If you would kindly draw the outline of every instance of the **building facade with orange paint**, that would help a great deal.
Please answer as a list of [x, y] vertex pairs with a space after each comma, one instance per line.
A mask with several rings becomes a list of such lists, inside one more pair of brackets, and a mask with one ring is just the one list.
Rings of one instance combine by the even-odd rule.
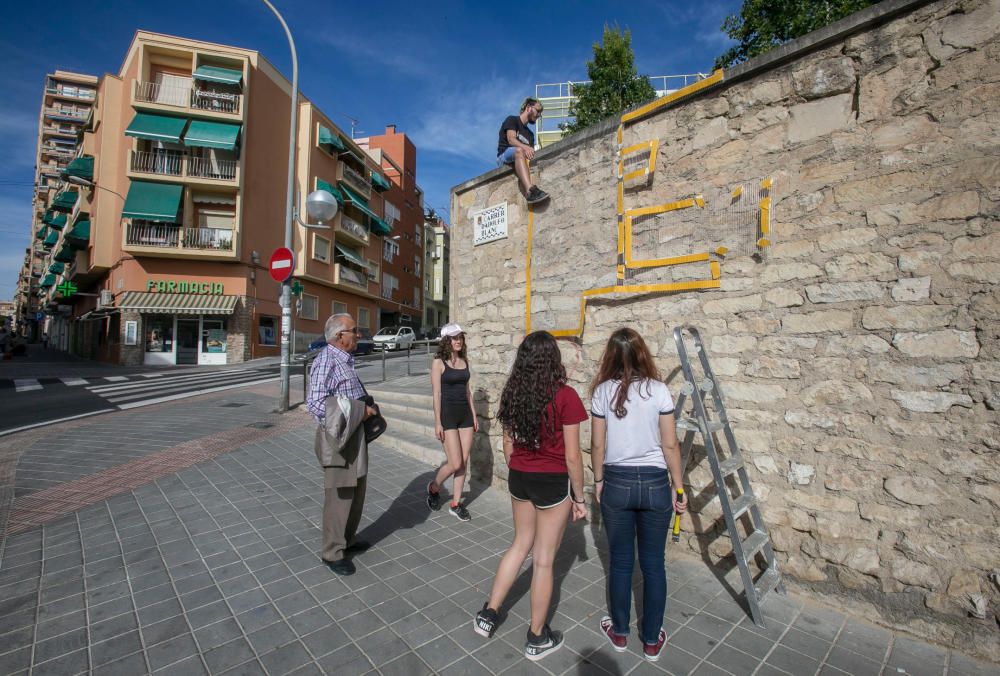
[[[63, 186], [68, 225], [54, 249], [67, 263], [60, 280], [74, 283], [78, 293], [49, 292], [48, 307], [68, 307], [69, 350], [81, 355], [130, 365], [224, 364], [280, 354], [280, 285], [270, 277], [267, 265], [273, 250], [284, 245], [291, 84], [255, 51], [140, 31], [136, 35], [117, 74], [102, 77], [80, 156], [92, 163], [92, 177]], [[327, 190], [338, 200], [338, 213], [325, 230], [294, 226], [294, 279], [299, 290], [293, 309], [294, 347], [298, 351], [322, 335], [325, 319], [334, 312], [349, 312], [374, 332], [379, 327], [384, 243], [394, 234], [383, 196], [394, 187], [382, 166], [390, 163], [374, 159], [303, 96], [299, 97], [294, 203], [305, 222], [305, 197], [315, 189]]]

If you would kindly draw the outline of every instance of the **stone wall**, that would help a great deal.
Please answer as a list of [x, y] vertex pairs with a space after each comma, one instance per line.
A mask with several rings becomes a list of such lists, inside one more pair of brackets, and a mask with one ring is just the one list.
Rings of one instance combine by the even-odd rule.
[[[681, 265], [637, 272], [634, 281], [653, 284], [717, 278], [717, 289], [668, 293], [597, 294], [587, 303], [582, 336], [560, 341], [573, 384], [583, 396], [609, 333], [630, 324], [647, 338], [675, 395], [682, 381], [670, 329], [685, 322], [701, 328], [783, 570], [791, 585], [875, 619], [1000, 661], [1000, 580], [989, 576], [1000, 567], [1000, 304], [1000, 0], [887, 1], [727, 73], [725, 79], [624, 126], [622, 145], [658, 140], [653, 176], [623, 193], [625, 210], [703, 196], [705, 205], [664, 214], [637, 244], [658, 256], [688, 254], [719, 239], [751, 240], [749, 251], [712, 255], [718, 274]], [[503, 483], [505, 471], [494, 414], [499, 392], [525, 328], [529, 215], [510, 170], [496, 170], [453, 189], [452, 319], [467, 327], [479, 410], [485, 431], [478, 440], [473, 470]], [[552, 201], [531, 215], [531, 328], [564, 329], [577, 326], [581, 291], [617, 283], [617, 119], [563, 140], [539, 153], [532, 170]], [[696, 510], [685, 524], [688, 546], [717, 560], [726, 552], [704, 459], [695, 458], [686, 477]], [[755, 185], [771, 177], [770, 232], [736, 230], [734, 186]], [[474, 212], [504, 202], [508, 203], [508, 238], [473, 247]]]

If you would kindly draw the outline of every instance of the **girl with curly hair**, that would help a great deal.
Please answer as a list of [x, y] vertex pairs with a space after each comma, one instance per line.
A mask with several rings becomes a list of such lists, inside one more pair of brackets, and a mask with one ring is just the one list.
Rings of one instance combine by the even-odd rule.
[[461, 499], [474, 433], [478, 431], [478, 421], [475, 414], [470, 386], [470, 372], [463, 330], [457, 323], [450, 323], [442, 328], [440, 346], [432, 363], [431, 372], [436, 437], [443, 443], [446, 457], [433, 480], [427, 486], [426, 502], [429, 508], [436, 511], [441, 507], [440, 487], [449, 477], [453, 477], [453, 491], [449, 512], [461, 521], [468, 521], [472, 519]]
[[566, 384], [567, 379], [557, 341], [548, 332], [538, 331], [528, 335], [519, 346], [511, 372], [499, 401], [498, 420], [503, 429], [503, 450], [508, 466], [508, 486], [511, 497], [514, 525], [513, 542], [499, 563], [489, 599], [474, 620], [474, 631], [487, 638], [492, 636], [499, 621], [499, 611], [527, 555], [533, 554], [530, 602], [531, 616], [524, 656], [534, 661], [559, 648], [564, 640], [561, 633], [550, 629], [546, 621], [553, 588], [553, 562], [570, 516], [575, 520], [586, 517], [583, 495], [583, 472], [580, 448], [580, 423], [587, 419], [587, 412], [575, 390]]
[[638, 629], [644, 656], [649, 661], [658, 661], [666, 639], [662, 624], [666, 601], [665, 545], [672, 514], [686, 511], [686, 497], [675, 490], [683, 486], [680, 450], [675, 427], [673, 402], [667, 386], [661, 381], [653, 358], [641, 336], [631, 328], [620, 328], [608, 339], [592, 389], [592, 430], [591, 451], [595, 481], [595, 496], [600, 505], [609, 547], [608, 596], [610, 615], [600, 619], [600, 630], [618, 653], [625, 651], [629, 629], [635, 547], [638, 542], [638, 558], [643, 577], [643, 616]]

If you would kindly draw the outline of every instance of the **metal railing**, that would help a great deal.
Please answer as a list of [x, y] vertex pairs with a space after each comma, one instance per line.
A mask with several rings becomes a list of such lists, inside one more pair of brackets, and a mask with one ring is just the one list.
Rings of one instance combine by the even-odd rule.
[[185, 248], [232, 251], [233, 247], [233, 230], [229, 229], [213, 228], [184, 228], [183, 244]]
[[241, 95], [234, 93], [209, 90], [201, 90], [193, 89], [191, 93], [191, 107], [198, 109], [235, 114], [240, 113]]
[[172, 248], [178, 247], [180, 240], [181, 226], [145, 221], [136, 220], [127, 224], [125, 232], [126, 245]]
[[355, 170], [345, 164], [343, 167], [343, 176], [344, 180], [361, 190], [367, 194], [370, 193], [371, 187], [371, 183]]
[[242, 95], [235, 93], [197, 88], [191, 80], [187, 80], [188, 84], [171, 84], [165, 85], [160, 83], [135, 80], [135, 100], [140, 102], [155, 103], [180, 107], [187, 107], [203, 110], [233, 114], [240, 114]]
[[369, 234], [367, 228], [352, 219], [342, 212], [339, 229], [357, 238], [362, 240], [367, 244], [369, 241]]
[[184, 157], [182, 153], [174, 152], [159, 152], [137, 151], [131, 151], [130, 170], [136, 172], [175, 176], [183, 175]]
[[335, 268], [335, 278], [337, 283], [342, 283], [352, 285], [367, 290], [367, 276], [363, 273], [359, 272], [348, 267], [341, 263], [336, 263]]
[[45, 108], [45, 114], [51, 116], [61, 116], [83, 121], [89, 113], [89, 110], [70, 109], [53, 106]]
[[237, 171], [237, 162], [233, 160], [222, 160], [209, 158], [191, 157], [187, 157], [187, 176], [208, 178], [222, 180], [235, 180]]

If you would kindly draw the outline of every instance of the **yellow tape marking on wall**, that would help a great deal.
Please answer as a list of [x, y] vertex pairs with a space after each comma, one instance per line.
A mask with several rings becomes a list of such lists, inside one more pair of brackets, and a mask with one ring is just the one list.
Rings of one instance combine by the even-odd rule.
[[590, 289], [583, 292], [580, 303], [579, 326], [574, 329], [567, 329], [548, 331], [555, 337], [581, 337], [583, 332], [587, 299], [595, 296], [622, 293], [643, 293], [674, 292], [720, 288], [721, 282], [717, 280], [697, 280], [691, 281], [657, 284], [619, 286]]
[[[659, 205], [634, 209], [630, 209], [625, 212], [624, 227], [624, 255], [625, 267], [654, 267], [660, 265], [668, 265], [677, 263], [656, 263], [657, 260], [663, 260], [672, 261], [673, 259], [655, 259], [652, 265], [643, 265], [648, 261], [632, 261], [632, 226], [634, 218], [644, 216], [655, 215], [697, 206], [704, 208], [704, 201], [700, 195], [695, 197]], [[707, 260], [708, 254], [702, 254], [706, 257], [697, 260]], [[622, 247], [620, 242], [619, 248], [621, 253]]]
[[526, 292], [525, 325], [525, 335], [531, 333], [531, 290], [532, 250], [533, 228], [533, 211], [531, 205], [528, 206], [527, 243], [526, 266]]
[[673, 257], [635, 261], [628, 262], [627, 267], [630, 269], [661, 267], [706, 261], [709, 260], [710, 254], [706, 252]]
[[724, 70], [718, 69], [710, 76], [693, 84], [678, 90], [622, 116], [621, 121], [622, 125], [633, 122], [668, 104], [690, 95], [724, 80]]
[[[658, 139], [643, 142], [624, 148], [620, 151], [619, 174], [622, 181], [627, 181], [651, 175], [655, 170], [655, 160], [658, 148]], [[644, 151], [647, 153], [645, 166], [624, 174], [625, 157], [639, 151]]]
[[710, 264], [711, 275], [713, 280], [717, 280], [721, 278], [721, 267], [718, 261], [712, 260]]

